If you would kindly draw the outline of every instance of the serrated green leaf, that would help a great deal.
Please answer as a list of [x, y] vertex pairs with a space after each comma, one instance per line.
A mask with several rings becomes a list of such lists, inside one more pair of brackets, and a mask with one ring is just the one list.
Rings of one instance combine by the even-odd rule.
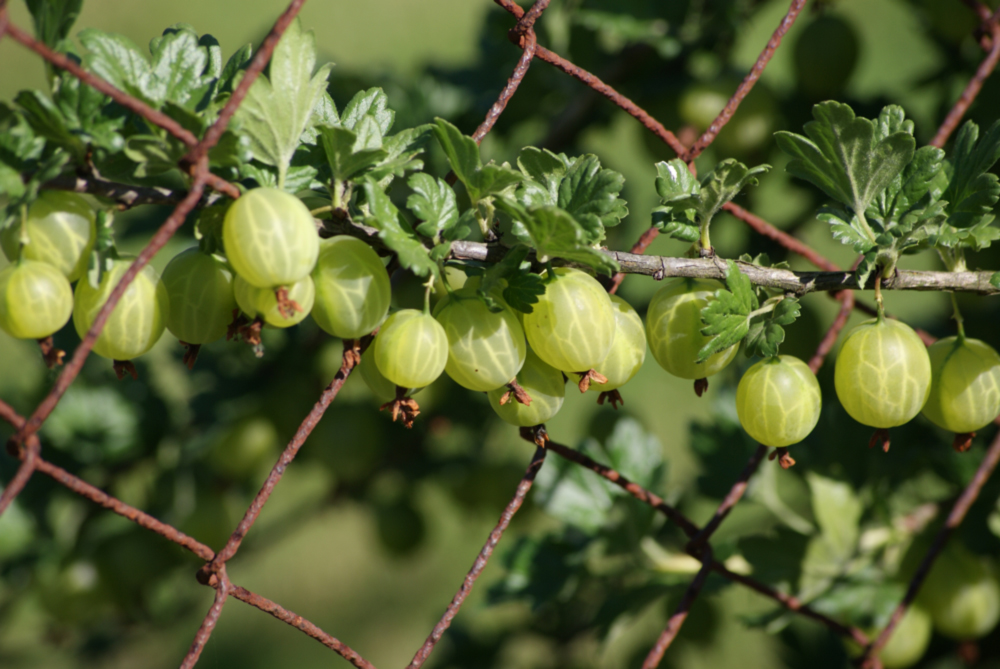
[[990, 213], [1000, 197], [1000, 183], [997, 176], [988, 172], [1000, 157], [1000, 122], [995, 122], [979, 142], [979, 127], [969, 120], [963, 125], [956, 138], [953, 150], [951, 179], [941, 198], [948, 202], [948, 223], [957, 228], [971, 227], [984, 215]]
[[624, 201], [618, 197], [624, 185], [624, 178], [620, 173], [601, 167], [600, 161], [595, 155], [587, 154], [576, 159], [566, 172], [559, 185], [557, 205], [576, 219], [588, 233], [588, 242], [599, 243], [605, 238], [605, 229], [617, 225], [629, 213]]
[[721, 162], [709, 173], [702, 180], [698, 194], [700, 202], [697, 211], [701, 223], [710, 221], [722, 207], [736, 197], [744, 187], [757, 184], [757, 176], [770, 170], [770, 165], [761, 165], [751, 168], [733, 159], [726, 159]]
[[418, 173], [411, 176], [407, 183], [414, 192], [407, 200], [407, 207], [423, 222], [417, 226], [417, 232], [427, 237], [437, 240], [443, 235], [448, 238], [446, 233], [456, 226], [459, 220], [457, 201], [454, 190], [442, 179], [437, 179], [425, 173]]
[[394, 135], [383, 138], [383, 148], [387, 153], [386, 157], [372, 169], [370, 176], [380, 183], [383, 187], [387, 187], [393, 177], [402, 177], [408, 172], [423, 169], [424, 162], [416, 157], [422, 153], [431, 136], [431, 124], [427, 124], [404, 130]]
[[217, 93], [231, 93], [235, 86], [238, 75], [246, 69], [251, 63], [253, 52], [253, 48], [251, 44], [246, 44], [231, 55], [224, 66], [219, 76], [217, 87]]
[[814, 184], [830, 197], [851, 208], [855, 214], [863, 214], [878, 195], [886, 189], [911, 160], [915, 149], [915, 141], [895, 108], [885, 108], [877, 123], [868, 119], [857, 117], [848, 105], [828, 100], [813, 106], [814, 120], [804, 125], [806, 136], [783, 131], [774, 134], [779, 148], [793, 158], [785, 169], [795, 176]]
[[524, 313], [532, 313], [534, 304], [538, 302], [540, 297], [545, 291], [545, 283], [541, 276], [528, 272], [519, 272], [507, 277], [507, 284], [502, 293], [505, 300], [511, 308]]
[[395, 112], [388, 108], [388, 98], [381, 88], [375, 87], [364, 91], [360, 91], [346, 104], [340, 119], [341, 125], [348, 129], [356, 129], [363, 119], [368, 118], [375, 122], [377, 128], [382, 136], [386, 135], [392, 127], [395, 117]]
[[826, 223], [831, 226], [831, 233], [834, 239], [851, 247], [856, 253], [865, 253], [876, 247], [876, 241], [869, 235], [869, 231], [863, 227], [858, 217], [840, 209], [829, 207], [823, 207], [817, 215], [817, 219]]
[[157, 108], [169, 101], [192, 110], [207, 103], [207, 99], [217, 83], [222, 68], [219, 47], [213, 37], [207, 35], [200, 39], [192, 27], [184, 24], [178, 24], [165, 30], [162, 36], [153, 39], [150, 44], [151, 62], [135, 44], [123, 36], [92, 29], [85, 29], [79, 33], [79, 39], [88, 51], [84, 58], [85, 66], [126, 92]]
[[40, 41], [54, 50], [63, 51], [63, 42], [68, 35], [79, 14], [82, 4], [82, 0], [26, 0], [27, 7], [32, 16], [35, 28], [35, 34]]
[[364, 181], [364, 190], [370, 213], [364, 222], [379, 230], [379, 236], [390, 249], [395, 252], [401, 266], [422, 277], [438, 273], [438, 265], [430, 258], [430, 250], [421, 243], [407, 223], [399, 217], [399, 212], [387, 194], [370, 177]]
[[569, 166], [569, 159], [563, 154], [556, 154], [546, 149], [541, 149], [534, 147], [524, 147], [518, 155], [517, 163], [520, 170], [527, 178], [518, 194], [518, 199], [526, 206], [540, 206], [546, 204], [558, 204], [559, 192], [559, 186]]
[[697, 242], [700, 237], [700, 233], [698, 225], [692, 222], [684, 222], [681, 220], [677, 220], [675, 212], [665, 207], [656, 207], [652, 212], [652, 226], [658, 229], [661, 235], [672, 238], [691, 243]]
[[859, 286], [865, 286], [871, 274], [877, 267], [877, 262], [878, 254], [876, 250], [865, 252], [856, 268], [855, 272]]
[[432, 127], [435, 136], [443, 149], [453, 171], [466, 187], [473, 205], [485, 198], [498, 194], [522, 180], [522, 175], [509, 167], [492, 164], [483, 165], [479, 153], [479, 147], [472, 138], [464, 135], [453, 125], [438, 117]]
[[618, 270], [618, 263], [609, 256], [586, 244], [586, 232], [568, 213], [554, 206], [545, 206], [528, 209], [506, 198], [499, 198], [496, 206], [520, 223], [540, 258], [558, 257], [591, 267], [600, 272], [610, 275]]
[[749, 315], [759, 304], [750, 281], [738, 268], [732, 260], [727, 260], [726, 281], [727, 289], [721, 289], [715, 292], [715, 296], [701, 312], [701, 317], [705, 326], [701, 331], [703, 335], [713, 337], [698, 351], [698, 361], [703, 362], [713, 355], [738, 343], [749, 333]]
[[482, 274], [482, 278], [477, 292], [483, 297], [487, 296], [500, 286], [503, 281], [508, 280], [522, 271], [521, 267], [531, 250], [521, 243], [510, 248], [500, 261], [489, 266]]
[[277, 168], [279, 185], [283, 187], [289, 166], [304, 131], [311, 120], [313, 111], [325, 88], [331, 65], [324, 65], [313, 75], [316, 58], [315, 36], [312, 31], [303, 31], [298, 17], [284, 33], [271, 58], [268, 77], [261, 75], [255, 81], [237, 114], [244, 133], [249, 136], [254, 158]]
[[775, 307], [772, 311], [751, 319], [745, 345], [745, 352], [747, 356], [771, 357], [777, 355], [781, 344], [784, 340], [785, 334], [783, 326], [792, 324], [800, 315], [800, 305], [797, 299], [792, 297], [777, 297]]
[[358, 177], [386, 158], [388, 154], [381, 146], [381, 136], [377, 143], [371, 142], [366, 146], [354, 131], [340, 127], [322, 127], [318, 129], [320, 142], [331, 170], [332, 179], [336, 182], [341, 182]]

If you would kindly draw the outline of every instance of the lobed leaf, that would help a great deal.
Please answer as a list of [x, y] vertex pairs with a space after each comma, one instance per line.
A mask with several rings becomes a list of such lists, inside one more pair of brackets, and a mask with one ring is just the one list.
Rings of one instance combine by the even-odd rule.
[[948, 202], [948, 224], [958, 228], [968, 228], [979, 222], [982, 217], [989, 214], [1000, 197], [1000, 183], [997, 176], [988, 172], [1000, 157], [1000, 121], [994, 123], [979, 142], [979, 127], [969, 120], [962, 127], [955, 140], [951, 164], [952, 172], [950, 180], [941, 197]]
[[780, 297], [771, 299], [778, 300], [773, 310], [751, 320], [746, 337], [745, 352], [747, 356], [771, 357], [778, 354], [780, 344], [784, 341], [785, 334], [783, 326], [792, 324], [800, 315], [801, 309], [798, 299], [791, 297]]
[[418, 173], [411, 176], [407, 183], [414, 192], [407, 200], [407, 207], [423, 222], [416, 227], [418, 233], [436, 240], [456, 226], [459, 220], [458, 206], [454, 190], [442, 179], [437, 179], [425, 173]]
[[399, 217], [399, 212], [389, 197], [375, 182], [369, 178], [364, 181], [364, 190], [370, 213], [364, 222], [379, 230], [379, 236], [390, 249], [395, 252], [401, 266], [422, 277], [438, 273], [438, 265], [430, 256], [430, 250], [421, 243], [407, 223]]
[[703, 335], [713, 337], [698, 351], [698, 361], [703, 362], [711, 356], [740, 342], [749, 333], [749, 317], [752, 311], [757, 308], [758, 302], [750, 280], [739, 270], [734, 261], [727, 259], [726, 280], [727, 289], [721, 289], [715, 292], [715, 296], [701, 312], [702, 321], [705, 325], [701, 331]]

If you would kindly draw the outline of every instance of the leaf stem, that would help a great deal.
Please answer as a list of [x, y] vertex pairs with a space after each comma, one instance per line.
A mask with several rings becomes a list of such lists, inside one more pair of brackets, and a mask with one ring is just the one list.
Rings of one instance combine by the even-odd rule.
[[424, 310], [424, 315], [430, 315], [430, 297], [433, 290], [435, 276], [433, 272], [429, 275], [428, 279], [424, 284], [425, 289]]
[[883, 300], [881, 290], [881, 286], [882, 276], [879, 274], [876, 279], [874, 290], [877, 307], [877, 317], [880, 322], [884, 319], [884, 311]]
[[327, 205], [310, 210], [310, 214], [314, 217], [318, 217], [316, 216], [323, 213], [332, 212], [334, 208], [333, 205]]
[[766, 304], [760, 308], [750, 312], [747, 316], [747, 320], [748, 324], [753, 318], [773, 311], [776, 307], [784, 298], [770, 303], [771, 304]]
[[707, 252], [712, 250], [711, 244], [709, 231], [710, 227], [711, 219], [706, 219], [700, 226], [700, 237], [699, 242], [701, 249], [699, 250]]

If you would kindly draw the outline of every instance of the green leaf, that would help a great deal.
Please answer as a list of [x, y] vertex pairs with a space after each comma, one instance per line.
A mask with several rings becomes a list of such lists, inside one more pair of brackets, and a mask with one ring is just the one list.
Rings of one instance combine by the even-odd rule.
[[343, 182], [359, 176], [368, 171], [387, 157], [388, 153], [381, 146], [381, 137], [377, 135], [377, 141], [373, 141], [370, 134], [367, 139], [350, 130], [340, 127], [321, 127], [318, 131], [321, 144], [331, 171], [332, 179], [336, 182]]
[[388, 186], [393, 177], [401, 177], [410, 171], [423, 170], [424, 162], [416, 157], [422, 153], [430, 139], [432, 125], [426, 124], [404, 130], [396, 134], [384, 138], [382, 147], [387, 153], [386, 157], [372, 169], [370, 175], [384, 187]]
[[698, 351], [698, 362], [703, 362], [711, 356], [740, 342], [749, 332], [749, 315], [759, 305], [750, 280], [739, 271], [733, 260], [727, 260], [726, 283], [728, 290], [722, 289], [715, 292], [715, 297], [700, 313], [705, 326], [701, 331], [703, 335], [713, 337]]
[[502, 293], [505, 300], [511, 308], [524, 313], [532, 313], [534, 304], [538, 302], [540, 297], [545, 291], [545, 283], [541, 276], [528, 272], [519, 272], [507, 278], [507, 284]]
[[246, 44], [231, 55], [224, 66], [219, 76], [217, 87], [217, 93], [231, 93], [235, 87], [240, 73], [246, 70], [252, 61], [253, 49], [252, 45]]
[[[477, 293], [492, 311], [499, 312], [503, 307], [490, 296], [505, 281], [509, 284], [514, 277], [521, 273], [529, 273], [530, 265], [522, 267], [530, 251], [527, 246], [519, 244], [510, 248], [501, 260], [489, 267], [483, 272]], [[528, 309], [517, 309], [529, 314], [532, 310], [529, 304]], [[512, 308], [518, 308], [505, 297]], [[538, 302], [534, 298], [531, 303]]]
[[150, 41], [151, 62], [143, 52], [126, 37], [93, 29], [85, 29], [79, 33], [79, 39], [88, 51], [83, 61], [86, 66], [125, 92], [138, 98], [156, 108], [169, 101], [192, 110], [207, 105], [209, 96], [213, 93], [222, 69], [220, 48], [214, 38], [209, 35], [200, 38], [191, 26], [179, 24], [166, 29], [162, 35]]
[[35, 27], [35, 33], [38, 39], [55, 51], [64, 51], [63, 44], [78, 16], [82, 5], [82, 0], [26, 0], [27, 7], [32, 16]]
[[580, 224], [566, 212], [557, 207], [549, 206], [536, 207], [529, 210], [506, 198], [499, 198], [497, 202], [497, 207], [521, 223], [540, 258], [556, 257], [579, 263], [591, 267], [600, 272], [610, 275], [617, 271], [619, 267], [617, 261], [586, 243], [586, 233]]
[[388, 98], [381, 88], [374, 87], [366, 91], [360, 91], [346, 104], [340, 119], [341, 125], [348, 129], [356, 129], [363, 119], [369, 118], [374, 121], [381, 135], [386, 135], [391, 128], [395, 118], [395, 112], [388, 108]]
[[401, 266], [422, 277], [438, 273], [438, 265], [430, 258], [430, 250], [421, 243], [407, 223], [399, 217], [399, 212], [387, 194], [370, 177], [364, 181], [364, 192], [371, 212], [364, 222], [379, 230], [379, 236], [387, 246], [396, 253]]
[[270, 61], [268, 78], [262, 75], [257, 78], [237, 114], [244, 133], [249, 136], [254, 158], [277, 168], [279, 186], [283, 186], [290, 163], [304, 131], [311, 120], [314, 108], [324, 92], [331, 65], [324, 65], [313, 75], [316, 58], [315, 35], [310, 31], [302, 31], [300, 20], [296, 19], [281, 38]]
[[860, 533], [860, 522], [863, 506], [850, 485], [846, 483], [823, 477], [813, 472], [807, 472], [806, 479], [812, 493], [812, 505], [816, 521], [824, 538], [836, 556], [843, 560], [849, 558], [855, 551]]
[[523, 182], [518, 194], [519, 201], [526, 206], [540, 206], [546, 204], [558, 204], [560, 183], [565, 175], [570, 162], [564, 154], [556, 154], [546, 149], [541, 149], [534, 147], [524, 147], [518, 155], [517, 164], [522, 173], [527, 177]]
[[800, 315], [800, 305], [797, 299], [792, 297], [776, 297], [771, 300], [778, 300], [774, 309], [751, 320], [746, 338], [745, 352], [748, 357], [758, 356], [765, 357], [777, 356], [780, 344], [784, 341], [785, 333], [782, 326], [792, 324]]
[[982, 216], [989, 214], [1000, 197], [1000, 183], [997, 176], [988, 172], [1000, 157], [1000, 121], [994, 123], [979, 142], [979, 128], [975, 123], [967, 121], [957, 135], [953, 150], [951, 179], [941, 198], [947, 201], [948, 223], [954, 227], [963, 228], [970, 227], [979, 221]]
[[656, 165], [658, 175], [654, 184], [662, 204], [653, 211], [653, 225], [670, 237], [693, 242], [700, 240], [700, 228], [707, 228], [718, 211], [727, 203], [736, 197], [743, 188], [757, 183], [757, 176], [768, 171], [771, 166], [761, 165], [751, 169], [732, 159], [726, 159], [720, 163], [699, 182], [691, 174], [686, 164], [680, 158], [666, 162], [661, 162]]
[[483, 165], [479, 153], [479, 147], [472, 138], [464, 135], [453, 125], [442, 119], [437, 118], [432, 128], [453, 170], [458, 178], [466, 187], [473, 205], [478, 204], [480, 200], [499, 194], [508, 188], [520, 182], [523, 178], [520, 173], [506, 166], [491, 164]]
[[995, 272], [990, 279], [990, 284], [996, 288], [1000, 289], [1000, 272]]
[[414, 192], [407, 200], [407, 207], [423, 222], [416, 227], [418, 233], [436, 240], [455, 227], [459, 220], [458, 206], [454, 190], [442, 179], [437, 179], [425, 173], [418, 173], [411, 176], [407, 183]]
[[857, 117], [848, 105], [828, 100], [813, 107], [814, 120], [804, 125], [806, 136], [783, 131], [774, 134], [779, 148], [793, 158], [785, 169], [795, 176], [812, 183], [833, 199], [851, 208], [855, 214], [863, 215], [875, 198], [887, 188], [911, 160], [915, 147], [911, 126], [901, 120], [901, 110], [897, 107], [886, 107], [877, 122]]

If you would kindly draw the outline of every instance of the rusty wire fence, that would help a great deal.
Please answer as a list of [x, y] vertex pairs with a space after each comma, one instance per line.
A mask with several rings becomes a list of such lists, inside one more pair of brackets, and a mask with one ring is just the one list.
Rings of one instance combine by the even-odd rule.
[[[374, 669], [374, 665], [331, 634], [279, 604], [231, 582], [225, 566], [236, 555], [278, 482], [353, 370], [371, 338], [344, 342], [343, 365], [299, 426], [223, 548], [217, 551], [141, 510], [127, 504], [44, 459], [38, 431], [78, 375], [109, 315], [131, 282], [183, 224], [188, 214], [199, 205], [208, 188], [233, 198], [239, 197], [238, 187], [208, 171], [207, 153], [217, 142], [305, 0], [293, 0], [275, 23], [216, 121], [200, 140], [167, 116], [119, 90], [9, 22], [6, 0], [0, 0], [0, 38], [11, 38], [177, 138], [190, 149], [178, 166], [193, 177], [192, 185], [123, 276], [42, 402], [26, 419], [0, 399], [0, 417], [16, 430], [6, 447], [22, 463], [0, 496], [1, 514], [36, 473], [44, 474], [73, 492], [187, 549], [205, 562], [197, 574], [198, 582], [215, 589], [215, 597], [180, 665], [184, 669], [195, 666], [229, 598], [234, 597], [304, 632], [359, 668]], [[702, 564], [643, 664], [644, 669], [656, 667], [677, 635], [709, 575], [714, 572], [774, 600], [788, 610], [812, 619], [865, 648], [856, 665], [869, 669], [881, 668], [875, 655], [884, 646], [905, 613], [946, 542], [962, 521], [1000, 460], [1000, 434], [992, 441], [974, 476], [954, 504], [885, 628], [875, 638], [812, 609], [809, 605], [748, 576], [732, 572], [714, 558], [710, 539], [747, 490], [748, 482], [767, 457], [769, 449], [760, 444], [705, 527], [699, 527], [656, 494], [630, 481], [617, 471], [550, 439], [544, 426], [522, 429], [521, 436], [537, 447], [523, 478], [443, 615], [407, 667], [421, 667], [431, 655], [474, 586], [513, 517], [523, 503], [549, 451], [590, 470], [657, 510], [689, 537], [685, 550]], [[523, 52], [511, 76], [474, 136], [479, 143], [490, 131], [535, 59], [542, 60], [583, 83], [635, 118], [690, 165], [734, 115], [805, 6], [807, 0], [793, 0], [753, 66], [716, 119], [690, 147], [639, 106], [594, 75], [539, 44], [532, 26], [549, 4], [549, 0], [537, 0], [527, 12], [511, 0], [493, 0], [515, 19], [508, 38]], [[978, 0], [961, 0], [981, 20], [976, 37], [986, 55], [933, 138], [931, 144], [942, 148], [1000, 60], [1000, 9], [994, 11]], [[732, 202], [724, 207], [756, 232], [766, 236], [825, 271], [842, 269], [802, 242]], [[841, 303], [839, 311], [808, 364], [814, 373], [819, 369], [854, 309], [869, 310], [848, 289], [831, 295]], [[630, 252], [642, 254], [659, 233], [651, 227], [634, 244]], [[774, 449], [769, 458], [786, 467], [794, 464], [786, 449]], [[615, 293], [624, 275], [616, 274], [609, 290]], [[934, 340], [922, 332], [926, 343]]]

